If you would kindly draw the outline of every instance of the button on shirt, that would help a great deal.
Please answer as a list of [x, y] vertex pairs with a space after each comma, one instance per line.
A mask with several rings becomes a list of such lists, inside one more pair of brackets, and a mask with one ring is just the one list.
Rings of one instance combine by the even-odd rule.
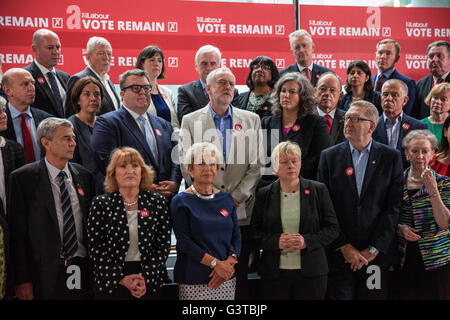
[[383, 117], [385, 125], [387, 137], [388, 139], [388, 143], [391, 147], [396, 148], [398, 142], [401, 124], [401, 121], [403, 116], [403, 112], [401, 112], [399, 116], [396, 119], [396, 121], [394, 125], [389, 118], [388, 119], [384, 113], [383, 112]]
[[223, 153], [224, 158], [226, 163], [227, 163], [229, 152], [230, 154], [231, 140], [232, 118], [232, 108], [230, 105], [224, 117], [219, 117], [214, 111], [210, 105], [209, 106], [211, 111], [212, 117], [216, 127], [218, 136], [222, 143]]
[[371, 145], [372, 145], [372, 140], [371, 140], [367, 147], [360, 153], [357, 149], [354, 148], [351, 143], [349, 143], [351, 152], [353, 165], [354, 169], [355, 178], [357, 186], [358, 195], [360, 195], [364, 178], [367, 165], [369, 157]]
[[11, 114], [11, 118], [13, 123], [14, 130], [16, 137], [16, 141], [24, 147], [24, 145], [21, 127], [21, 120], [22, 122], [21, 115], [22, 113], [27, 113], [26, 121], [29, 127], [31, 134], [33, 142], [33, 147], [35, 155], [35, 160], [37, 161], [41, 159], [41, 150], [36, 138], [36, 127], [34, 119], [29, 106], [24, 112], [20, 112], [9, 103], [8, 102], [8, 106]]
[[[74, 218], [77, 237], [78, 245], [78, 249], [74, 255], [74, 256], [85, 257], [87, 256], [87, 252], [84, 245], [83, 236], [83, 222], [81, 210], [78, 198], [77, 193], [74, 186], [70, 171], [67, 164], [62, 170], [66, 173], [65, 181], [66, 187], [70, 197], [73, 216]], [[63, 213], [61, 208], [60, 191], [59, 180], [58, 175], [61, 170], [55, 167], [47, 161], [45, 157], [45, 163], [47, 167], [49, 178], [51, 185], [53, 197], [55, 205], [61, 240], [63, 237]], [[62, 239], [61, 242], [62, 245]]]

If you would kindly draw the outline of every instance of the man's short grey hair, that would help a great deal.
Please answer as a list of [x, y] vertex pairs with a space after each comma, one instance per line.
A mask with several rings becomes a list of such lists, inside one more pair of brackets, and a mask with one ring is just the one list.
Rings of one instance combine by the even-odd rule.
[[131, 69], [133, 70], [128, 70], [123, 73], [119, 76], [119, 85], [121, 90], [125, 87], [126, 79], [131, 76], [145, 77], [148, 81], [150, 84], [150, 78], [148, 74], [145, 70], [139, 69]]
[[403, 139], [402, 142], [402, 147], [406, 150], [408, 149], [410, 145], [413, 140], [422, 139], [427, 139], [430, 143], [434, 152], [438, 149], [438, 142], [436, 137], [432, 132], [427, 129], [423, 129], [421, 130], [414, 130], [410, 131]]
[[7, 102], [5, 98], [1, 96], [0, 97], [0, 107], [6, 107]]
[[58, 35], [54, 32], [50, 30], [46, 29], [40, 29], [36, 31], [35, 31], [32, 38], [32, 45], [36, 45], [37, 46], [41, 44], [43, 36], [50, 35], [51, 35], [59, 39]]
[[449, 42], [448, 42], [444, 40], [438, 40], [428, 45], [427, 50], [427, 55], [431, 49], [435, 47], [443, 46], [445, 47], [447, 51], [447, 55], [450, 56], [450, 46]]
[[108, 47], [112, 48], [112, 47], [108, 40], [102, 37], [98, 37], [94, 36], [89, 39], [87, 43], [87, 54], [90, 55], [92, 54], [94, 50], [97, 45], [104, 47]]
[[302, 29], [300, 29], [295, 31], [290, 34], [289, 35], [289, 40], [291, 48], [292, 48], [292, 44], [294, 40], [300, 37], [304, 36], [308, 38], [312, 43], [313, 41], [311, 36], [306, 30]]
[[207, 85], [211, 85], [214, 80], [218, 75], [223, 73], [227, 73], [233, 76], [234, 80], [235, 78], [235, 77], [231, 70], [229, 68], [225, 67], [221, 67], [210, 72], [207, 77], [206, 82]]
[[70, 127], [73, 131], [73, 126], [71, 122], [69, 120], [61, 118], [53, 117], [52, 117], [42, 120], [37, 129], [36, 135], [41, 149], [45, 153], [45, 149], [41, 141], [42, 138], [46, 138], [51, 141], [53, 140], [54, 134], [54, 133], [59, 126]]
[[365, 108], [364, 116], [368, 119], [372, 121], [377, 125], [379, 118], [379, 113], [377, 109], [373, 103], [367, 101], [361, 100], [351, 103], [349, 109], [352, 107], [358, 107]]
[[218, 58], [218, 65], [220, 68], [221, 64], [221, 54], [220, 50], [216, 47], [211, 45], [205, 45], [201, 47], [200, 47], [196, 53], [195, 58], [195, 64], [198, 65], [200, 56], [206, 53], [215, 53]]
[[320, 75], [319, 80], [318, 78], [317, 85], [321, 79], [324, 78], [329, 75], [334, 76], [339, 82], [340, 88], [339, 86], [339, 91], [342, 91], [342, 82], [341, 78], [334, 72], [332, 71], [328, 71]]
[[187, 151], [183, 159], [182, 164], [186, 170], [193, 167], [194, 164], [199, 164], [198, 161], [196, 163], [196, 159], [199, 155], [208, 154], [214, 155], [217, 164], [223, 164], [224, 162], [223, 155], [221, 151], [213, 144], [208, 142], [202, 142], [200, 143], [196, 143], [191, 146]]
[[402, 91], [405, 97], [406, 96], [408, 95], [408, 88], [407, 86], [402, 80], [398, 79], [390, 79], [383, 83], [382, 89], [382, 93], [385, 86], [392, 84], [400, 84], [401, 86]]

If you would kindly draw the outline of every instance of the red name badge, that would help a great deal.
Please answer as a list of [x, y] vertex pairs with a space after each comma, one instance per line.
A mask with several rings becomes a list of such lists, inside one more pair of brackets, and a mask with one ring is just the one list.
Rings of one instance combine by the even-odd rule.
[[45, 79], [42, 77], [40, 77], [36, 79], [38, 80], [38, 81], [41, 85], [45, 83]]
[[155, 131], [158, 136], [162, 136], [162, 133], [159, 129], [155, 129]]
[[346, 175], [349, 176], [353, 175], [354, 171], [352, 167], [348, 167], [345, 171]]
[[80, 187], [78, 187], [77, 190], [78, 194], [83, 197], [84, 197], [85, 194], [83, 189]]
[[296, 132], [298, 132], [300, 130], [300, 126], [301, 125], [297, 124], [293, 126], [292, 130]]
[[221, 209], [219, 212], [225, 217], [227, 217], [229, 214], [229, 212], [225, 209]]
[[240, 124], [236, 124], [235, 126], [235, 130], [240, 131], [242, 130], [242, 126]]
[[149, 215], [149, 211], [145, 209], [144, 209], [140, 211], [140, 216], [143, 218], [147, 218]]
[[403, 129], [405, 130], [409, 130], [410, 128], [410, 124], [406, 123], [405, 122], [402, 126]]

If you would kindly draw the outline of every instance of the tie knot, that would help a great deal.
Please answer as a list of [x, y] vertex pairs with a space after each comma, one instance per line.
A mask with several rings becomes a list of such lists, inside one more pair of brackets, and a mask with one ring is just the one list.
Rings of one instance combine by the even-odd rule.
[[27, 115], [26, 113], [21, 113], [20, 115], [22, 119], [26, 119]]
[[54, 76], [53, 71], [52, 73], [51, 71], [47, 73], [47, 76], [50, 78], [54, 78]]
[[327, 120], [330, 120], [330, 115], [329, 114], [325, 114], [324, 118]]
[[138, 118], [141, 122], [145, 122], [145, 117], [141, 115], [141, 116], [138, 117]]
[[57, 176], [60, 182], [63, 182], [65, 177], [66, 177], [66, 173], [64, 171], [60, 171]]

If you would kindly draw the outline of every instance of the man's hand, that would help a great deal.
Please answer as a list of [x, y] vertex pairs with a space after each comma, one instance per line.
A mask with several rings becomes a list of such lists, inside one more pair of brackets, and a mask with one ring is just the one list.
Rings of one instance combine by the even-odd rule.
[[366, 258], [362, 255], [360, 251], [355, 248], [350, 244], [347, 244], [341, 247], [340, 248], [340, 249], [344, 257], [346, 263], [350, 263], [350, 267], [353, 272], [354, 272], [361, 269], [364, 265], [368, 266], [368, 262]]
[[25, 282], [27, 283], [23, 283], [16, 286], [15, 291], [16, 297], [21, 300], [33, 300], [34, 298], [33, 291], [33, 287], [31, 282]]

